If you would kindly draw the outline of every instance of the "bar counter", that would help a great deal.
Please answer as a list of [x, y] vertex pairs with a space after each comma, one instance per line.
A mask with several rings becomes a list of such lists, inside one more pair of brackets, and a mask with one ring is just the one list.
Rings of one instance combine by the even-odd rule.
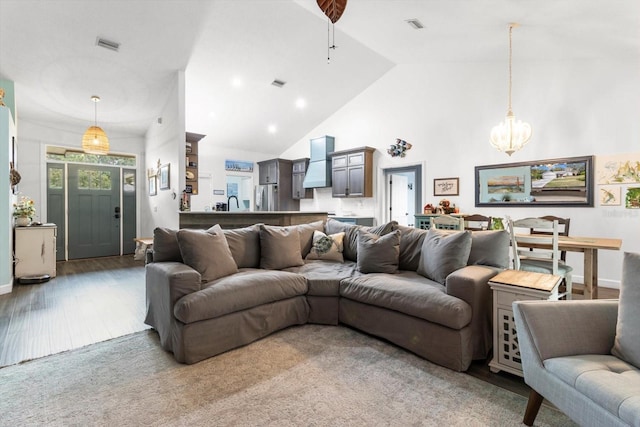
[[320, 220], [326, 221], [327, 217], [327, 212], [274, 211], [270, 212], [261, 211], [251, 212], [242, 211], [236, 212], [230, 212], [212, 211], [208, 212], [200, 211], [189, 211], [187, 212], [179, 212], [179, 228], [200, 229], [207, 229], [216, 224], [219, 224], [221, 228], [226, 229], [246, 227], [258, 223], [262, 223], [267, 225], [284, 226], [302, 224]]

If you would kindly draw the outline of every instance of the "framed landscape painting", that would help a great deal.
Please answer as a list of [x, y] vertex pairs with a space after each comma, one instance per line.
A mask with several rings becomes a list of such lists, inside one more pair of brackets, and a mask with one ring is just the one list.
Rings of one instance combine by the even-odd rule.
[[590, 207], [594, 206], [593, 183], [593, 156], [586, 156], [504, 164], [481, 166], [475, 167], [475, 206], [581, 206]]

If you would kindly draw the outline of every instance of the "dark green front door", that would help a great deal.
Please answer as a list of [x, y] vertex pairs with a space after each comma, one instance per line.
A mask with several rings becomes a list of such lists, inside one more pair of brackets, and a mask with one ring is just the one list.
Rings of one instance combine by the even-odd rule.
[[120, 219], [121, 215], [120, 196], [120, 169], [102, 166], [68, 164], [68, 247], [69, 259], [85, 258], [120, 255]]

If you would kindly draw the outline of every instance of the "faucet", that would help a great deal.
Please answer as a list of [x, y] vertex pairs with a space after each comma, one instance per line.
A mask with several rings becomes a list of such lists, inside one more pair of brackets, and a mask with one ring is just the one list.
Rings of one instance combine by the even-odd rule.
[[231, 196], [229, 196], [227, 200], [227, 207], [228, 211], [231, 211], [231, 208], [230, 201], [232, 198], [235, 199], [236, 203], [236, 206], [239, 210], [239, 201], [237, 197], [238, 196], [233, 195]]

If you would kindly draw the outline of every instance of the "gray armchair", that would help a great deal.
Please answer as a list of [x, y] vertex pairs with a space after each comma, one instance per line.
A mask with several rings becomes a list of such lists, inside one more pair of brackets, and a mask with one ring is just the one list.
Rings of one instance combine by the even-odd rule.
[[640, 254], [627, 254], [624, 262], [620, 301], [616, 300], [552, 301], [522, 301], [513, 303], [514, 314], [525, 381], [532, 389], [523, 422], [527, 425], [532, 426], [544, 397], [581, 426], [640, 426], [640, 339]]

